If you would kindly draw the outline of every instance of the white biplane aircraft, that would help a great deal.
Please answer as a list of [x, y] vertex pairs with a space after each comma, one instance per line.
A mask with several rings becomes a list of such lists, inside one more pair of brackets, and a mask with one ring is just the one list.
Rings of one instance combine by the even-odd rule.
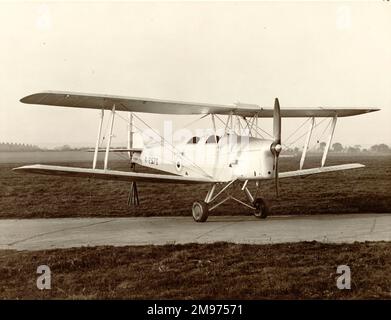
[[[209, 184], [210, 188], [204, 200], [194, 202], [192, 209], [193, 218], [197, 222], [205, 222], [210, 212], [229, 199], [236, 201], [252, 209], [257, 218], [266, 218], [268, 210], [265, 200], [259, 197], [254, 197], [248, 188], [248, 183], [255, 183], [258, 191], [260, 180], [274, 179], [277, 197], [279, 190], [279, 179], [364, 167], [364, 165], [356, 163], [330, 166], [324, 166], [333, 136], [337, 118], [357, 115], [376, 111], [380, 109], [280, 109], [279, 100], [275, 99], [274, 110], [248, 104], [219, 105], [179, 102], [105, 95], [47, 91], [27, 96], [20, 100], [24, 103], [66, 107], [100, 109], [101, 114], [93, 160], [92, 168], [82, 168], [34, 164], [13, 169], [18, 171], [42, 174], [65, 176], [127, 181], [131, 182], [129, 203], [139, 204], [138, 194], [136, 182], [190, 184]], [[133, 148], [133, 117], [137, 112], [164, 114], [211, 116], [214, 131], [212, 135], [199, 137], [194, 135], [188, 142], [172, 145], [171, 156], [161, 157], [165, 143], [155, 143], [147, 144], [142, 148]], [[279, 156], [282, 149], [281, 134], [281, 117], [296, 118], [308, 118], [310, 124], [302, 153], [299, 170], [279, 173]], [[303, 169], [304, 163], [316, 117], [330, 118], [330, 130], [326, 146], [323, 153], [320, 168]], [[128, 145], [126, 149], [111, 149], [111, 141], [115, 113], [120, 111], [129, 113]], [[119, 152], [127, 152], [130, 160], [132, 171], [118, 171], [108, 169], [108, 160], [110, 151]], [[273, 139], [265, 139], [259, 133], [258, 118], [273, 118]], [[102, 150], [99, 146], [105, 109], [111, 111], [110, 126], [106, 148]], [[236, 199], [231, 193], [218, 202], [219, 197], [227, 192], [229, 188], [239, 184], [249, 203]], [[157, 174], [134, 172], [135, 164], [163, 171], [169, 174]], [[215, 118], [224, 118], [224, 134], [217, 136]], [[101, 170], [96, 167], [99, 151], [105, 151], [104, 166]], [[235, 130], [235, 123], [240, 126], [243, 121], [248, 131], [245, 136]], [[206, 162], [200, 154], [207, 155]]]

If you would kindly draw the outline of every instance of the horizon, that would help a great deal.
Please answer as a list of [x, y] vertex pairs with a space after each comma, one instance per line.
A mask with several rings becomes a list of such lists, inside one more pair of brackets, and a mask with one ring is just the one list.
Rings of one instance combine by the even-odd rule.
[[[60, 148], [64, 147], [68, 147], [72, 149], [94, 149], [96, 144], [92, 143], [88, 144], [88, 143], [82, 144], [84, 143], [74, 144], [62, 144], [64, 145], [58, 144], [29, 144], [21, 142], [16, 142], [0, 141], [0, 145], [6, 144], [11, 145], [11, 144], [20, 146], [24, 145], [28, 147], [37, 147], [42, 150], [46, 150], [55, 151]], [[330, 152], [333, 152], [333, 145], [339, 143], [341, 144], [344, 150], [351, 148], [357, 148], [361, 151], [365, 150], [370, 151], [371, 146], [385, 145], [391, 149], [391, 145], [381, 142], [369, 145], [363, 145], [358, 143], [351, 145], [347, 144], [347, 145], [343, 144], [338, 141], [332, 141], [330, 148]], [[320, 144], [327, 142], [325, 141], [320, 141], [317, 144], [312, 146], [307, 152], [312, 152], [316, 151], [317, 152], [321, 149]], [[113, 149], [118, 148], [126, 148], [127, 142], [123, 141], [111, 146]], [[303, 146], [292, 146], [288, 148], [283, 148], [282, 152], [283, 151], [291, 151], [297, 148], [302, 152]], [[61, 151], [60, 149], [56, 151]]]

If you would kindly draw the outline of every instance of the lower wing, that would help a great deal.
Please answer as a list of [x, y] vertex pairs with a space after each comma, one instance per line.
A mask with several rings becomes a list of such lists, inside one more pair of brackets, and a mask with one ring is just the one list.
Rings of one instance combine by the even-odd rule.
[[[217, 182], [205, 177], [191, 177], [174, 175], [158, 174], [141, 173], [121, 171], [97, 169], [46, 165], [38, 165], [29, 165], [16, 168], [12, 170], [23, 172], [41, 174], [72, 177], [79, 177], [99, 179], [123, 181], [135, 181], [159, 183], [172, 183], [185, 184], [208, 183], [212, 183]], [[316, 174], [338, 171], [360, 168], [365, 167], [364, 165], [357, 163], [347, 164], [324, 167], [298, 170], [294, 171], [283, 172], [279, 174], [279, 178], [286, 178], [300, 176], [306, 176]], [[264, 180], [265, 178], [254, 176], [247, 177], [239, 177], [238, 180], [243, 181], [249, 181]]]
[[[144, 150], [141, 148], [113, 148], [109, 149], [109, 152], [129, 152], [136, 153], [140, 153]], [[98, 152], [106, 152], [106, 148], [100, 148], [99, 147]], [[95, 149], [89, 149], [86, 151], [91, 152], [95, 152]]]
[[171, 175], [141, 173], [121, 171], [97, 169], [58, 166], [46, 165], [38, 165], [29, 165], [16, 168], [12, 170], [23, 172], [71, 177], [81, 177], [99, 179], [123, 181], [139, 181], [143, 182], [166, 183], [192, 184], [199, 183], [211, 183], [215, 181], [202, 177], [191, 177]]
[[[294, 171], [283, 172], [279, 173], [279, 178], [286, 178], [300, 176], [305, 176], [329, 172], [339, 171], [353, 169], [365, 167], [365, 165], [357, 163], [352, 163], [354, 164], [347, 164], [331, 166], [315, 168], [298, 170]], [[251, 177], [241, 177], [238, 179], [244, 181], [247, 180], [262, 180], [258, 177], [254, 176], [249, 176]]]

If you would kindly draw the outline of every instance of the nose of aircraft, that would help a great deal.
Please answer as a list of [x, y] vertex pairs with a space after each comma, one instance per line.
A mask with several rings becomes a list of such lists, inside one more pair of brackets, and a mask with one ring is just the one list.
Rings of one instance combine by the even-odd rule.
[[275, 154], [273, 153], [277, 153], [279, 154], [282, 150], [282, 145], [277, 143], [276, 145], [274, 142], [273, 142], [270, 147], [272, 153]]

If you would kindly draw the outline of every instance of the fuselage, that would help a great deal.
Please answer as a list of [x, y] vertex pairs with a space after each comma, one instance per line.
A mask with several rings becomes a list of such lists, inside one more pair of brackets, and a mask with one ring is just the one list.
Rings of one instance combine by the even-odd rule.
[[241, 136], [234, 134], [227, 134], [221, 137], [216, 136], [194, 137], [188, 141], [175, 144], [161, 143], [157, 143], [145, 145], [142, 152], [134, 155], [132, 161], [144, 166], [179, 175], [193, 177], [202, 177], [209, 176], [215, 181], [224, 182], [233, 180], [239, 177], [244, 177], [257, 176], [261, 178], [267, 179], [272, 177], [274, 173], [273, 164], [273, 155], [270, 149], [273, 141], [246, 136]]

